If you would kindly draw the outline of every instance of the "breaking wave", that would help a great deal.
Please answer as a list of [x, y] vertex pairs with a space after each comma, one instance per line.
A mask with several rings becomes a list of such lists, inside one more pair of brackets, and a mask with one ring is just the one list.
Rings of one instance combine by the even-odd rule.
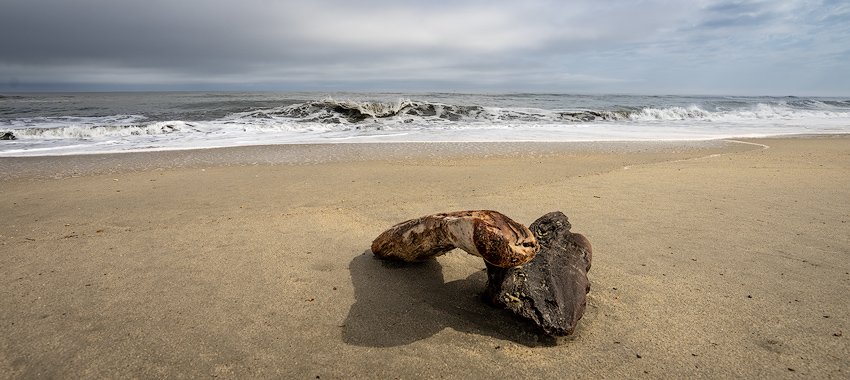
[[271, 118], [285, 118], [298, 122], [341, 123], [355, 123], [379, 120], [398, 120], [408, 123], [421, 119], [436, 121], [441, 120], [455, 122], [476, 122], [480, 121], [495, 122], [558, 122], [579, 122], [625, 120], [629, 118], [629, 111], [598, 111], [590, 110], [558, 111], [530, 108], [505, 108], [470, 105], [455, 105], [430, 102], [424, 102], [401, 99], [395, 102], [375, 102], [339, 101], [329, 98], [322, 100], [296, 104], [284, 107], [267, 110], [259, 110], [235, 116], [244, 117]]
[[0, 134], [9, 133], [16, 139], [92, 139], [114, 137], [146, 136], [189, 133], [207, 133], [224, 128], [236, 126], [245, 130], [290, 130], [294, 131], [341, 130], [357, 130], [376, 123], [387, 129], [404, 129], [408, 124], [420, 128], [427, 125], [444, 126], [448, 123], [459, 123], [458, 127], [481, 125], [564, 124], [610, 122], [717, 121], [730, 122], [752, 120], [787, 120], [809, 118], [850, 118], [850, 112], [823, 109], [807, 101], [808, 110], [781, 105], [760, 103], [745, 109], [710, 111], [695, 105], [690, 106], [625, 108], [618, 110], [549, 110], [534, 108], [508, 108], [445, 104], [401, 99], [395, 102], [363, 102], [326, 98], [287, 106], [234, 113], [216, 120], [197, 122], [176, 120], [147, 122], [146, 117], [139, 115], [118, 115], [103, 117], [66, 117], [17, 119], [0, 124]]
[[[44, 151], [64, 153], [98, 151], [97, 146], [118, 147], [120, 151], [154, 148], [181, 149], [199, 147], [262, 144], [356, 141], [459, 141], [529, 139], [545, 141], [631, 140], [652, 139], [699, 139], [803, 133], [850, 133], [850, 100], [836, 99], [774, 98], [751, 99], [699, 98], [691, 105], [676, 99], [679, 105], [656, 105], [654, 98], [646, 97], [637, 102], [616, 103], [628, 105], [592, 104], [587, 108], [559, 108], [542, 103], [517, 101], [509, 97], [500, 103], [491, 99], [470, 97], [474, 104], [454, 104], [431, 100], [359, 101], [328, 98], [287, 102], [239, 108], [233, 103], [216, 103], [195, 113], [161, 114], [122, 114], [99, 116], [49, 116], [0, 118], [0, 155], [13, 155]], [[467, 99], [462, 96], [454, 96], [458, 103]]]
[[[711, 111], [695, 105], [684, 107], [679, 106], [658, 108], [652, 107], [636, 107], [613, 110], [549, 110], [533, 108], [506, 108], [445, 104], [430, 102], [421, 102], [401, 99], [396, 102], [367, 102], [341, 101], [328, 98], [322, 100], [297, 104], [268, 110], [261, 110], [239, 115], [239, 117], [284, 118], [299, 122], [340, 123], [356, 123], [387, 119], [399, 119], [403, 122], [413, 122], [418, 119], [435, 120], [444, 120], [456, 122], [521, 122], [576, 123], [622, 121], [709, 120], [719, 120], [786, 119], [815, 117], [826, 118], [850, 118], [850, 111], [842, 112], [814, 107], [811, 102], [806, 104], [810, 109], [803, 109], [782, 105], [766, 104], [760, 103], [748, 108], [731, 110], [717, 109]], [[818, 103], [825, 106], [830, 107], [825, 103]]]

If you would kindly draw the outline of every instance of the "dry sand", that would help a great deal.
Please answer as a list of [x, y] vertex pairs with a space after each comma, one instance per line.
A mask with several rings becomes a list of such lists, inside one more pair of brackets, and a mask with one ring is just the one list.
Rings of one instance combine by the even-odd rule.
[[[255, 377], [331, 378], [502, 377], [602, 378], [667, 377], [849, 378], [850, 370], [850, 137], [831, 136], [749, 140], [750, 144], [717, 142], [694, 144], [408, 144], [262, 147], [184, 152], [0, 160], [0, 378]], [[527, 225], [547, 211], [562, 210], [595, 247], [587, 311], [574, 338], [551, 347], [509, 316], [482, 303], [477, 295], [486, 282], [481, 259], [455, 251], [423, 265], [395, 266], [373, 259], [367, 250], [372, 239], [393, 223], [425, 214], [464, 209], [496, 209]]]

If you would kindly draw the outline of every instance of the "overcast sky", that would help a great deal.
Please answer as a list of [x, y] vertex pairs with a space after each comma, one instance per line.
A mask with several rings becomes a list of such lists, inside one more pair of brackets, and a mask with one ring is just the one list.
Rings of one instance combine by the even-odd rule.
[[0, 90], [346, 90], [527, 92], [770, 95], [850, 95], [850, 1], [784, 0], [750, 1], [680, 0], [481, 1], [325, 0], [0, 0]]

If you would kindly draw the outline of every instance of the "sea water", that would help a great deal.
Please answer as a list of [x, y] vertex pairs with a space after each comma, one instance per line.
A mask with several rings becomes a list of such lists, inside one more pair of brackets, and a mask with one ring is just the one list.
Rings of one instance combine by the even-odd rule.
[[641, 141], [701, 140], [805, 134], [831, 134], [850, 133], [850, 98], [794, 97], [684, 96], [529, 94], [385, 93], [293, 93], [169, 92], [165, 93], [97, 93], [3, 94], [0, 100], [0, 156], [32, 156], [185, 149], [274, 144], [384, 142]]

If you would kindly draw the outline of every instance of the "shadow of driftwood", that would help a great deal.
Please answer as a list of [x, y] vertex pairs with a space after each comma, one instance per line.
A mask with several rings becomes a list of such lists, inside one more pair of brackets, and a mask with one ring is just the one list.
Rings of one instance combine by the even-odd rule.
[[344, 341], [349, 344], [374, 347], [385, 347], [403, 345], [427, 338], [448, 327], [458, 331], [483, 335], [510, 340], [527, 346], [548, 345], [554, 343], [538, 335], [532, 326], [502, 310], [488, 306], [481, 300], [480, 295], [486, 285], [486, 273], [478, 270], [465, 279], [444, 283], [442, 267], [438, 261], [432, 260], [421, 263], [406, 263], [390, 262], [377, 259], [368, 250], [353, 259], [349, 265], [355, 293], [355, 300], [345, 321]]

